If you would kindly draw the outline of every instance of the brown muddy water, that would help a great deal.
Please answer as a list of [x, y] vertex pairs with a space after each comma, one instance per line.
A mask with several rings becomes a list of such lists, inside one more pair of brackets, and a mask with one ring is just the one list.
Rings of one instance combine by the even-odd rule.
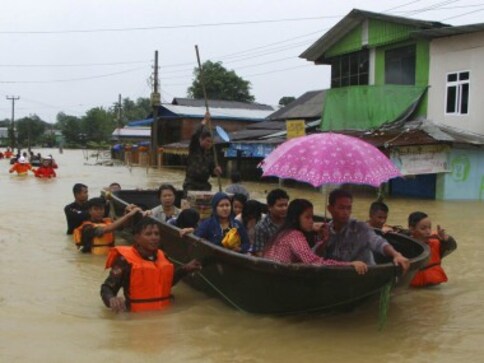
[[[0, 362], [324, 362], [482, 362], [484, 353], [483, 273], [484, 243], [480, 238], [484, 235], [484, 203], [391, 199], [387, 200], [391, 210], [389, 223], [404, 224], [407, 215], [414, 210], [423, 210], [455, 237], [458, 243], [458, 250], [443, 262], [450, 281], [436, 288], [393, 292], [386, 328], [381, 332], [377, 330], [378, 301], [370, 301], [350, 312], [288, 317], [259, 316], [242, 313], [181, 283], [174, 288], [176, 300], [167, 311], [153, 313], [113, 315], [101, 302], [98, 289], [107, 274], [103, 267], [104, 257], [78, 254], [71, 239], [65, 235], [66, 225], [62, 207], [72, 200], [72, 185], [77, 182], [88, 184], [90, 197], [99, 195], [101, 188], [116, 180], [125, 188], [155, 188], [162, 182], [170, 182], [181, 188], [184, 172], [172, 169], [150, 170], [139, 168], [96, 166], [94, 158], [85, 159], [82, 150], [66, 150], [62, 155], [55, 150], [39, 150], [44, 154], [52, 153], [59, 163], [58, 178], [51, 180], [40, 180], [31, 176], [22, 178], [8, 174], [8, 160], [0, 161]], [[286, 188], [291, 196], [311, 199], [320, 213], [323, 209], [324, 199], [320, 193], [292, 188]], [[264, 200], [264, 192], [276, 186], [263, 183], [246, 183], [257, 199]], [[355, 201], [355, 216], [364, 219], [371, 197], [358, 197]]]

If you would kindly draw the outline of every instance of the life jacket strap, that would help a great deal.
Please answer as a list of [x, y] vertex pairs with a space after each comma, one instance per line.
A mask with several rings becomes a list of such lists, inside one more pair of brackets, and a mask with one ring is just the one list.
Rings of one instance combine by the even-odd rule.
[[92, 248], [97, 247], [114, 247], [115, 245], [113, 241], [112, 243], [106, 244], [92, 244], [91, 246]]
[[435, 262], [437, 263], [433, 263], [428, 265], [421, 268], [420, 271], [423, 271], [436, 266], [440, 266], [442, 264], [439, 262]]
[[170, 295], [166, 297], [159, 297], [143, 299], [129, 299], [129, 302], [132, 303], [148, 303], [162, 301], [173, 299], [173, 295]]

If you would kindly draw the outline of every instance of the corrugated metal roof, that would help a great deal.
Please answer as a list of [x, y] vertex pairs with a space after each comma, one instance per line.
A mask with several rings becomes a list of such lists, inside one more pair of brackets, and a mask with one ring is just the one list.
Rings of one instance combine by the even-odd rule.
[[[251, 121], [261, 121], [274, 111], [272, 110], [260, 110], [236, 108], [220, 108], [210, 107], [210, 113], [213, 119], [217, 118], [222, 119], [246, 120]], [[202, 118], [204, 117], [206, 111], [204, 106], [199, 107], [183, 106], [168, 104], [163, 104], [162, 107], [179, 116]]]
[[149, 127], [127, 127], [123, 128], [117, 128], [112, 132], [112, 136], [127, 137], [145, 137], [149, 138], [151, 135], [151, 128]]
[[[235, 101], [217, 100], [212, 100], [208, 99], [209, 108], [234, 108], [258, 110], [263, 110], [274, 111], [274, 107], [269, 105], [262, 104], [256, 103], [251, 103]], [[196, 99], [175, 97], [172, 102], [173, 105], [185, 106], [194, 107], [205, 107], [205, 103], [204, 99]]]
[[475, 24], [471, 24], [462, 26], [452, 26], [440, 28], [423, 30], [417, 31], [412, 32], [412, 36], [419, 38], [425, 38], [427, 39], [454, 36], [457, 35], [473, 33], [477, 32], [484, 31], [484, 23], [479, 23]]
[[273, 120], [304, 119], [308, 119], [321, 118], [326, 90], [316, 90], [307, 92], [286, 106], [268, 116], [268, 119]]
[[315, 62], [322, 57], [324, 53], [355, 27], [367, 19], [374, 19], [394, 23], [413, 26], [425, 29], [432, 28], [449, 27], [449, 25], [438, 22], [420, 20], [366, 11], [357, 9], [354, 9], [349, 13], [327, 32], [302, 53], [299, 57], [311, 61]]

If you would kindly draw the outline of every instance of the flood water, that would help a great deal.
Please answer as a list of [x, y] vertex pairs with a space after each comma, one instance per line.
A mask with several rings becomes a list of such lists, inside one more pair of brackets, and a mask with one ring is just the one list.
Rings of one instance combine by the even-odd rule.
[[[404, 290], [393, 292], [386, 328], [378, 332], [378, 301], [370, 301], [350, 312], [288, 317], [259, 316], [242, 313], [181, 283], [174, 288], [175, 300], [170, 309], [162, 312], [114, 315], [103, 305], [99, 295], [99, 288], [106, 275], [103, 257], [78, 254], [70, 237], [65, 235], [66, 225], [62, 207], [72, 201], [72, 185], [77, 182], [88, 184], [90, 197], [99, 195], [101, 189], [116, 180], [124, 188], [155, 188], [162, 182], [170, 182], [181, 188], [184, 172], [174, 169], [150, 170], [120, 166], [96, 166], [94, 158], [85, 159], [82, 150], [66, 150], [62, 155], [56, 150], [38, 150], [45, 154], [52, 153], [59, 163], [58, 178], [51, 180], [40, 180], [33, 177], [17, 177], [8, 174], [8, 161], [0, 159], [0, 362], [7, 362], [320, 362], [482, 362], [484, 351], [483, 276], [484, 244], [483, 202], [451, 202], [393, 199], [386, 199], [391, 209], [389, 223], [403, 225], [408, 214], [415, 210], [423, 210], [455, 237], [459, 248], [443, 262], [450, 281], [436, 288]], [[316, 204], [316, 211], [323, 211], [324, 197], [316, 192], [286, 188], [292, 197], [308, 198]], [[246, 183], [256, 199], [264, 200], [264, 192], [276, 186], [263, 183]], [[366, 218], [370, 196], [355, 199], [355, 217]]]

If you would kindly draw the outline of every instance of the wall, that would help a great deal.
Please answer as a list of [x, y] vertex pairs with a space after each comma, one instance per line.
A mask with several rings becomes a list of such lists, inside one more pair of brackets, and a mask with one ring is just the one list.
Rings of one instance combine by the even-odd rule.
[[438, 174], [437, 183], [436, 199], [447, 200], [484, 200], [484, 149], [458, 149], [454, 148], [450, 153], [449, 164], [451, 172]]
[[[449, 126], [480, 134], [484, 134], [484, 102], [482, 102], [482, 88], [484, 85], [484, 71], [483, 67], [484, 57], [484, 31], [475, 33], [466, 34], [450, 37], [435, 39], [430, 43], [430, 66], [428, 118], [435, 122]], [[470, 86], [469, 111], [468, 115], [460, 116], [445, 116], [446, 78], [447, 73], [452, 72], [470, 70]]]

